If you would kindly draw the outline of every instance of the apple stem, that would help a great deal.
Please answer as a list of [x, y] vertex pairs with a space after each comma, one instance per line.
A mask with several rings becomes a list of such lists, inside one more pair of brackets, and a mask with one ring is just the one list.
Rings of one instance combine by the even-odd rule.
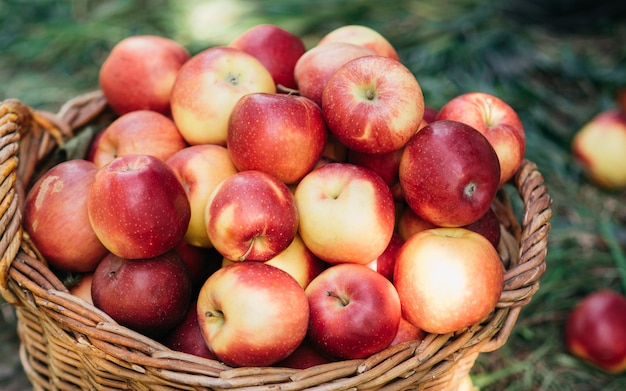
[[279, 84], [276, 86], [278, 91], [280, 91], [289, 95], [299, 95], [300, 93], [298, 89], [295, 89], [287, 87], [281, 84]]
[[330, 291], [326, 291], [325, 295], [326, 294], [328, 296], [333, 297], [337, 299], [341, 302], [341, 305], [345, 307], [346, 306], [349, 304], [349, 300], [346, 299], [340, 296], [334, 292]]
[[238, 261], [245, 261], [248, 256], [251, 252], [254, 246], [255, 240], [258, 237], [256, 236], [250, 240], [250, 244], [245, 253], [241, 255], [238, 259]]
[[376, 92], [375, 89], [371, 88], [370, 88], [366, 90], [366, 94], [365, 95], [367, 100], [374, 100], [376, 96]]

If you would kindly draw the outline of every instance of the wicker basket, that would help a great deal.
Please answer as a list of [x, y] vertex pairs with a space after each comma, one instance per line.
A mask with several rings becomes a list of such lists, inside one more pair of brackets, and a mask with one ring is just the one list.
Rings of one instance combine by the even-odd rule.
[[33, 178], [57, 146], [75, 137], [88, 124], [111, 121], [112, 115], [101, 92], [95, 91], [68, 101], [57, 114], [36, 111], [15, 100], [6, 100], [0, 104], [0, 156], [1, 180], [0, 227], [1, 231], [0, 290], [4, 299], [16, 307], [21, 345], [20, 356], [25, 371], [36, 390], [117, 389], [144, 390], [179, 389], [296, 390], [307, 389], [324, 390], [373, 389], [396, 390], [456, 390], [461, 381], [470, 371], [478, 355], [500, 348], [509, 337], [522, 307], [530, 301], [539, 287], [539, 279], [545, 271], [551, 200], [541, 175], [534, 163], [526, 161], [508, 186], [521, 199], [520, 222], [515, 217], [514, 206], [505, 187], [499, 193], [495, 204], [503, 235], [498, 249], [506, 268], [504, 287], [498, 306], [486, 320], [458, 332], [444, 335], [427, 335], [423, 341], [413, 341], [394, 346], [366, 359], [341, 361], [301, 370], [269, 367], [259, 368], [232, 368], [221, 363], [174, 351], [140, 334], [119, 325], [103, 312], [70, 294], [58, 277], [53, 274], [21, 228], [20, 201]]

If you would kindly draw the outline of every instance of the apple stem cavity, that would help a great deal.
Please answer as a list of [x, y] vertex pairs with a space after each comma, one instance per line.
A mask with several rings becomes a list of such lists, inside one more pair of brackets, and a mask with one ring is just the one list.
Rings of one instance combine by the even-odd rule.
[[467, 184], [464, 189], [464, 195], [467, 197], [471, 197], [476, 191], [476, 185], [474, 182], [470, 182], [472, 183]]
[[226, 81], [230, 84], [235, 86], [239, 85], [239, 83], [240, 75], [238, 74], [229, 73], [226, 78]]

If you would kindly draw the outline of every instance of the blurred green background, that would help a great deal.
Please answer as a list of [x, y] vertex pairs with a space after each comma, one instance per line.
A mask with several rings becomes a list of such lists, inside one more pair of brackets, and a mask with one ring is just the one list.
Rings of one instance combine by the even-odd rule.
[[[527, 158], [536, 162], [546, 179], [554, 201], [547, 270], [532, 302], [525, 307], [508, 343], [497, 352], [481, 355], [472, 373], [475, 385], [484, 390], [626, 390], [626, 375], [609, 375], [569, 355], [563, 345], [564, 321], [579, 299], [600, 288], [609, 287], [624, 292], [626, 237], [626, 192], [606, 192], [592, 185], [572, 157], [570, 147], [574, 134], [597, 113], [616, 106], [615, 92], [626, 85], [626, 2], [599, 0], [505, 0], [496, 2], [487, 0], [370, 1], [366, 0], [298, 0], [254, 1], [250, 0], [126, 1], [1, 0], [0, 5], [0, 99], [17, 98], [35, 108], [56, 112], [67, 99], [98, 88], [98, 70], [112, 46], [127, 35], [157, 34], [173, 38], [195, 53], [214, 45], [223, 44], [257, 23], [274, 23], [302, 37], [309, 48], [324, 34], [344, 24], [363, 24], [378, 30], [396, 47], [403, 62], [413, 71], [422, 87], [427, 105], [437, 108], [459, 93], [478, 90], [496, 94], [518, 111], [527, 132]], [[3, 303], [0, 314], [0, 390], [27, 390], [17, 356], [17, 339], [12, 308]]]

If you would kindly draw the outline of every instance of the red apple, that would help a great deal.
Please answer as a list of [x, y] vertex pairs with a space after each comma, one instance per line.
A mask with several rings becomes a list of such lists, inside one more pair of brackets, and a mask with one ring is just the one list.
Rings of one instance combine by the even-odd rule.
[[69, 289], [70, 293], [82, 299], [88, 303], [93, 305], [93, 301], [91, 295], [91, 289], [93, 278], [93, 272], [87, 272], [89, 273], [84, 273], [80, 276], [80, 280], [74, 285]]
[[399, 168], [401, 157], [404, 149], [402, 148], [396, 150], [384, 153], [367, 153], [351, 150], [348, 151], [347, 162], [366, 167], [377, 173], [385, 182], [389, 186], [396, 201], [403, 201], [404, 197], [399, 180]]
[[364, 56], [350, 61], [341, 66], [327, 82], [322, 95], [322, 109], [329, 129], [338, 139], [350, 149], [367, 153], [386, 153], [401, 149], [420, 128], [424, 112], [424, 99], [419, 83], [409, 69], [399, 62], [383, 56]]
[[362, 46], [372, 50], [378, 55], [384, 56], [396, 60], [400, 60], [398, 53], [388, 40], [379, 32], [370, 27], [361, 25], [345, 25], [337, 28], [324, 35], [317, 45], [322, 45], [331, 42], [345, 42]]
[[309, 301], [310, 311], [309, 327], [307, 337], [313, 346], [325, 355], [345, 359], [352, 359], [368, 357], [388, 347], [396, 335], [401, 316], [401, 311], [399, 297], [392, 283], [380, 274], [361, 264], [345, 263], [331, 266], [316, 277], [305, 290]]
[[281, 90], [281, 86], [290, 89], [297, 89], [297, 85], [294, 78], [294, 71], [295, 65], [298, 60], [305, 52], [306, 48], [301, 38], [286, 30], [278, 26], [271, 24], [260, 24], [250, 28], [241, 34], [232, 41], [229, 46], [242, 50], [256, 57], [268, 70], [272, 76], [276, 84], [278, 92]]
[[122, 325], [151, 337], [156, 338], [163, 336], [183, 321], [187, 312], [191, 299], [191, 285], [188, 273], [180, 257], [174, 251], [170, 251], [153, 258], [141, 259], [130, 259], [122, 258], [111, 253], [104, 257], [96, 269], [93, 276], [91, 293], [94, 305], [102, 310]]
[[610, 109], [599, 113], [577, 131], [572, 142], [572, 150], [574, 158], [582, 167], [594, 183], [603, 188], [610, 190], [617, 190], [626, 189], [626, 112], [615, 109]]
[[272, 175], [257, 170], [249, 170], [236, 173], [223, 181], [215, 188], [208, 199], [205, 214], [205, 222], [209, 238], [215, 249], [228, 259], [235, 261], [267, 261], [286, 249], [293, 240], [297, 232], [299, 219], [293, 194], [285, 184]]
[[198, 321], [197, 310], [197, 301], [193, 300], [189, 306], [186, 316], [181, 323], [172, 330], [166, 334], [163, 340], [164, 345], [174, 350], [217, 361], [217, 357], [209, 349], [205, 341]]
[[474, 222], [484, 215], [490, 207], [499, 187], [500, 169], [498, 158], [494, 149], [484, 135], [468, 125], [455, 121], [438, 120], [428, 125], [415, 134], [407, 144], [402, 155], [399, 172], [400, 182], [408, 205], [421, 217], [437, 226], [460, 227]]
[[165, 161], [173, 154], [187, 146], [186, 142], [171, 119], [155, 111], [145, 110], [137, 110], [120, 116], [105, 128], [95, 140], [93, 145], [92, 160], [99, 169], [117, 157], [133, 154], [151, 155]]
[[385, 251], [378, 257], [366, 265], [379, 273], [389, 280], [393, 282], [393, 276], [397, 254], [404, 243], [404, 239], [396, 232], [394, 232]]
[[210, 275], [221, 267], [222, 256], [213, 248], [209, 248], [194, 246], [183, 240], [181, 240], [174, 250], [181, 258], [189, 273], [193, 291], [196, 292]]
[[426, 106], [424, 108], [424, 116], [423, 118], [427, 125], [428, 124], [435, 121], [438, 113], [438, 110], [432, 107]]
[[93, 271], [98, 263], [108, 252], [98, 238], [89, 221], [87, 206], [88, 195], [98, 169], [93, 163], [85, 160], [77, 159], [59, 163], [48, 170], [33, 184], [24, 201], [22, 225], [35, 245], [52, 267], [67, 271], [80, 272], [88, 272]]
[[219, 359], [230, 365], [239, 366], [268, 366], [286, 358], [299, 346], [306, 336], [309, 317], [308, 301], [304, 290], [293, 277], [286, 272], [263, 262], [247, 261], [233, 263], [218, 270], [207, 280], [200, 290], [197, 306], [198, 321], [208, 347]]
[[394, 283], [402, 304], [403, 316], [410, 322], [425, 332], [443, 334], [461, 330], [484, 319], [495, 309], [502, 291], [504, 269], [497, 251], [484, 236], [464, 228], [434, 228], [415, 234], [407, 240], [397, 256], [394, 274]]
[[394, 339], [390, 344], [390, 347], [404, 342], [413, 341], [420, 341], [424, 339], [426, 333], [411, 323], [403, 317], [402, 317], [399, 324], [398, 330]]
[[227, 138], [227, 147], [234, 164], [240, 171], [249, 170], [258, 170], [271, 174], [287, 184], [295, 183], [311, 170], [322, 155], [325, 148], [327, 128], [320, 108], [310, 99], [295, 95], [258, 93], [251, 93], [241, 98], [234, 107], [230, 117]]
[[294, 195], [300, 218], [299, 233], [306, 246], [318, 257], [331, 264], [350, 262], [366, 264], [381, 255], [387, 247], [394, 231], [395, 217], [395, 207], [391, 192], [379, 175], [364, 167], [346, 163], [330, 163], [309, 173], [299, 182]]
[[489, 208], [483, 216], [473, 223], [469, 224], [463, 227], [480, 234], [487, 238], [492, 244], [493, 246], [497, 248], [500, 240], [501, 235], [500, 222], [493, 208]]
[[616, 291], [608, 289], [601, 289], [590, 294], [579, 302], [569, 315], [565, 328], [565, 343], [570, 353], [610, 373], [622, 373], [626, 371], [626, 315], [626, 296]]
[[182, 135], [189, 144], [210, 144], [225, 145], [227, 136], [228, 120], [233, 107], [243, 95], [254, 92], [276, 93], [276, 88], [273, 78], [265, 66], [254, 56], [236, 48], [221, 46], [215, 46], [195, 54], [179, 71], [173, 86], [171, 96], [171, 107], [173, 119]]
[[524, 158], [526, 142], [524, 127], [516, 111], [508, 104], [501, 99], [491, 94], [480, 92], [470, 92], [458, 96], [447, 102], [438, 112], [436, 120], [454, 120], [468, 124], [483, 134], [493, 146], [499, 159], [501, 169], [500, 180], [500, 186], [512, 178], [519, 168]]
[[170, 95], [173, 83], [180, 68], [190, 57], [190, 53], [180, 43], [165, 37], [146, 35], [128, 37], [118, 42], [110, 52], [100, 68], [99, 75], [99, 85], [108, 103], [118, 115], [137, 110], [153, 110], [168, 115], [170, 111]]
[[185, 191], [173, 172], [161, 159], [148, 155], [128, 155], [116, 158], [97, 172], [88, 194], [87, 209], [92, 228], [104, 246], [111, 252], [123, 258], [151, 258], [173, 249], [183, 238], [190, 220], [190, 206]]
[[212, 247], [206, 228], [204, 218], [207, 201], [211, 193], [219, 183], [238, 172], [232, 161], [229, 151], [225, 147], [211, 144], [200, 144], [184, 148], [170, 156], [165, 162], [173, 171], [185, 190], [190, 203], [191, 213], [189, 224], [184, 238], [189, 244], [200, 247]]
[[309, 341], [305, 339], [288, 357], [274, 364], [275, 367], [283, 367], [297, 369], [305, 369], [313, 366], [330, 363], [332, 360], [321, 354], [318, 350], [313, 347]]
[[299, 90], [299, 94], [312, 100], [320, 106], [322, 105], [322, 93], [327, 82], [337, 69], [350, 60], [367, 55], [374, 55], [375, 52], [362, 46], [357, 45], [344, 42], [334, 42], [329, 44], [315, 46], [306, 51], [299, 59], [294, 68], [294, 76]]
[[406, 241], [409, 238], [415, 234], [424, 230], [433, 228], [437, 228], [438, 226], [422, 218], [416, 214], [414, 210], [409, 207], [405, 207], [400, 211], [397, 223], [397, 230], [402, 239]]

